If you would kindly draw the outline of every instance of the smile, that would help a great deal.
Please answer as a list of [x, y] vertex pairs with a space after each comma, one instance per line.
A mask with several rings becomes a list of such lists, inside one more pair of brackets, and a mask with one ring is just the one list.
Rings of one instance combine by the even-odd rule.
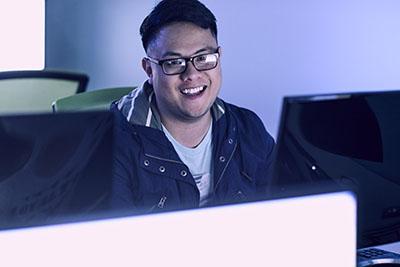
[[197, 95], [201, 93], [205, 90], [207, 86], [198, 86], [200, 87], [189, 88], [185, 88], [180, 90], [181, 93], [185, 95], [190, 96]]

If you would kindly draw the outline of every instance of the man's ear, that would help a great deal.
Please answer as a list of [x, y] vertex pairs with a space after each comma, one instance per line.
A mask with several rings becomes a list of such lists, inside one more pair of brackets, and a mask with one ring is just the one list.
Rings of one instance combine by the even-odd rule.
[[145, 58], [143, 58], [142, 61], [142, 67], [143, 69], [146, 73], [149, 79], [148, 80], [149, 84], [152, 84], [152, 79], [153, 75], [152, 70], [151, 62]]

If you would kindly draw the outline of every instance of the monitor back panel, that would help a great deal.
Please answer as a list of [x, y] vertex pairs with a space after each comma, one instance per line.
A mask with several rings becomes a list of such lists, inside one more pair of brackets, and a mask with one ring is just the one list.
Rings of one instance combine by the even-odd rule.
[[9, 228], [45, 224], [68, 220], [87, 215], [101, 206], [106, 200], [109, 194], [111, 175], [113, 139], [113, 115], [107, 112], [97, 112], [95, 113], [41, 114], [0, 117], [0, 228]]

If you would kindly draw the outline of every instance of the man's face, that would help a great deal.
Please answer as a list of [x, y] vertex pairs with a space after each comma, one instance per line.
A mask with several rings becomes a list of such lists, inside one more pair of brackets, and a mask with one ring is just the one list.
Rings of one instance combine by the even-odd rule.
[[[219, 92], [221, 84], [221, 70], [219, 61], [216, 68], [210, 70], [202, 71], [197, 71], [191, 62], [187, 62], [187, 67], [184, 73], [173, 75], [165, 75], [161, 66], [143, 59], [143, 66], [149, 78], [149, 83], [153, 86], [158, 107], [160, 111], [162, 120], [178, 121], [183, 122], [194, 122], [210, 115], [210, 108], [214, 102]], [[207, 53], [214, 53], [217, 49], [218, 45], [210, 30], [206, 30], [191, 23], [174, 23], [163, 28], [149, 45], [147, 53], [149, 57], [159, 60], [170, 59], [185, 57], [190, 57]]]

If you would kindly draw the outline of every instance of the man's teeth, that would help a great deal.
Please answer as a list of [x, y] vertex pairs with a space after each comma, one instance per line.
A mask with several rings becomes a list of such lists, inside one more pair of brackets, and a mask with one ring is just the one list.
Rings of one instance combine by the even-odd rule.
[[199, 87], [191, 88], [188, 88], [181, 90], [183, 94], [190, 95], [192, 95], [197, 94], [205, 89], [205, 87], [203, 86]]

